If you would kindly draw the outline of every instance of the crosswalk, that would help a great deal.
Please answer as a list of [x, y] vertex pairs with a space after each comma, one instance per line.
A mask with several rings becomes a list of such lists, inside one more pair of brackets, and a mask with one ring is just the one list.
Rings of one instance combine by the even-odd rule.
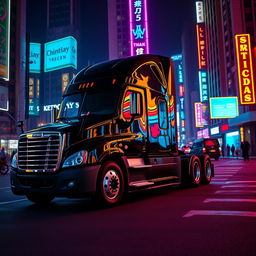
[[211, 184], [216, 185], [216, 191], [212, 193], [210, 197], [203, 200], [201, 206], [202, 209], [192, 209], [187, 212], [183, 215], [183, 218], [190, 218], [196, 216], [230, 216], [245, 217], [249, 217], [256, 218], [256, 180], [250, 179], [245, 175], [247, 170], [243, 167], [243, 163], [239, 164], [237, 163], [235, 164], [227, 163], [215, 167], [215, 176], [212, 180]]

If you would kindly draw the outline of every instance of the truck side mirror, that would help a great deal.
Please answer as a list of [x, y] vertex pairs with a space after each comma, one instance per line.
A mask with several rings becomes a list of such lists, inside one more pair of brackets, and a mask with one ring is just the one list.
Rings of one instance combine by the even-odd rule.
[[140, 116], [142, 111], [141, 110], [141, 99], [140, 94], [136, 92], [132, 92], [130, 95], [130, 112], [131, 116]]

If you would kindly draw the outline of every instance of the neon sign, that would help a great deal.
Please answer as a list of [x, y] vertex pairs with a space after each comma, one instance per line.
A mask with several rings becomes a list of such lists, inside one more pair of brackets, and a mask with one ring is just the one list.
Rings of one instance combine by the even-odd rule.
[[197, 1], [196, 4], [196, 11], [197, 23], [204, 23], [204, 15], [203, 6], [203, 2], [201, 1]]
[[41, 44], [39, 43], [30, 43], [30, 49], [29, 66], [29, 72], [32, 73], [40, 73], [41, 61]]
[[254, 80], [253, 73], [252, 62], [252, 58], [250, 42], [250, 35], [248, 34], [240, 34], [235, 36], [236, 44], [236, 51], [238, 70], [239, 87], [240, 93], [240, 103], [243, 104], [254, 104], [255, 102]]
[[8, 81], [9, 79], [9, 72], [10, 62], [9, 58], [10, 52], [10, 8], [11, 0], [1, 0], [0, 22], [0, 43], [1, 41], [0, 48], [0, 77]]
[[200, 70], [203, 69], [207, 69], [207, 62], [206, 45], [205, 27], [205, 25], [203, 24], [196, 24], [197, 39], [198, 57], [198, 65]]
[[77, 42], [75, 38], [71, 36], [70, 36], [49, 42], [45, 44], [45, 50], [44, 61], [45, 65], [44, 67], [44, 71], [47, 72], [68, 67], [72, 67], [76, 69], [77, 67]]
[[148, 32], [147, 8], [147, 1], [145, 0], [129, 0], [129, 8], [130, 30], [130, 43], [131, 41], [130, 50], [130, 55], [132, 56], [136, 55], [147, 54], [149, 53]]
[[203, 127], [202, 120], [203, 119], [202, 114], [202, 103], [200, 102], [196, 102], [194, 103], [195, 107], [195, 121], [196, 127]]
[[238, 116], [238, 101], [237, 97], [213, 97], [215, 98], [210, 98], [210, 111], [211, 119], [229, 118], [233, 118], [237, 116]]
[[207, 76], [207, 72], [205, 71], [199, 71], [199, 78], [200, 94], [200, 101], [202, 102], [204, 102], [208, 101], [208, 91]]

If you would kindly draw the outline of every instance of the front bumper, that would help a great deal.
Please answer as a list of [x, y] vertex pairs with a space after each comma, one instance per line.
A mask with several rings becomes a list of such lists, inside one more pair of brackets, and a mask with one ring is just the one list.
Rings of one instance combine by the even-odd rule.
[[13, 193], [17, 195], [24, 195], [32, 193], [49, 194], [56, 196], [63, 197], [81, 197], [95, 194], [96, 190], [98, 173], [101, 165], [92, 165], [94, 166], [89, 166], [77, 168], [69, 168], [63, 169], [58, 172], [49, 174], [28, 174], [26, 173], [22, 174], [15, 170], [11, 170], [11, 188]]

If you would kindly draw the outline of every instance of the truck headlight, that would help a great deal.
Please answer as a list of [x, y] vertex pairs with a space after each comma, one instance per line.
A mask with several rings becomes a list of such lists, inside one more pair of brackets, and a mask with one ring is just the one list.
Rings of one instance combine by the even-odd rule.
[[11, 167], [16, 168], [17, 168], [17, 153], [15, 154], [14, 155], [11, 162]]
[[73, 154], [67, 158], [64, 162], [62, 166], [63, 168], [67, 167], [76, 166], [86, 163], [88, 154], [89, 153], [85, 150], [81, 150], [83, 151], [79, 151]]

